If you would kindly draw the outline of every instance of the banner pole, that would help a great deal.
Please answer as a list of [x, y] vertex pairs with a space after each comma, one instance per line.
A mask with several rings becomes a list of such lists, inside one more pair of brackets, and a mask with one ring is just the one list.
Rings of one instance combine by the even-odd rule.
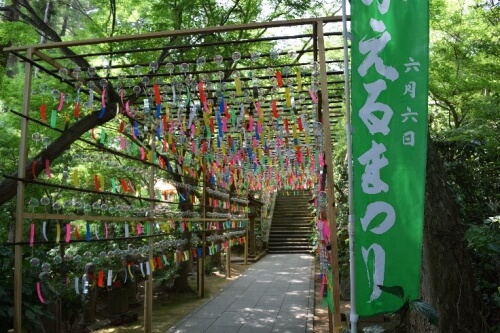
[[318, 20], [316, 24], [320, 70], [322, 123], [324, 132], [323, 145], [327, 170], [326, 168], [327, 199], [328, 203], [327, 208], [327, 217], [330, 227], [330, 246], [332, 277], [332, 301], [334, 305], [333, 314], [333, 327], [334, 333], [340, 333], [342, 327], [340, 309], [340, 290], [339, 279], [338, 246], [336, 218], [336, 211], [334, 187], [333, 168], [333, 162], [329, 111], [328, 96], [328, 85], [326, 73], [326, 57], [324, 36], [323, 21]]
[[344, 78], [345, 82], [344, 86], [345, 96], [346, 130], [347, 157], [348, 189], [348, 201], [349, 211], [348, 224], [349, 244], [350, 266], [350, 312], [351, 332], [357, 333], [357, 325], [358, 317], [356, 307], [356, 296], [355, 273], [355, 252], [354, 248], [355, 226], [353, 199], [353, 176], [352, 172], [353, 168], [352, 163], [352, 126], [351, 121], [350, 90], [350, 79], [348, 45], [347, 17], [346, 0], [342, 0], [342, 19], [344, 66]]

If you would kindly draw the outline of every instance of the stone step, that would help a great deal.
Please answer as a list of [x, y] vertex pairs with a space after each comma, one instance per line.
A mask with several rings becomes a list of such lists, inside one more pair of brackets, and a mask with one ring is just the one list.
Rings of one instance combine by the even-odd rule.
[[279, 218], [273, 218], [272, 224], [284, 223], [293, 224], [312, 224], [310, 223], [314, 220], [313, 219], [312, 217], [303, 217], [299, 218], [291, 217], [281, 217]]
[[304, 241], [309, 242], [309, 236], [308, 234], [302, 235], [293, 235], [287, 234], [280, 237], [273, 236], [272, 238], [270, 237], [268, 241], [270, 244], [271, 242], [273, 243], [291, 241]]
[[272, 222], [274, 223], [271, 226], [271, 230], [276, 229], [290, 228], [291, 229], [304, 229], [304, 228], [308, 229], [312, 227], [312, 224], [310, 223], [292, 223], [288, 222], [276, 223]]
[[293, 242], [295, 241], [279, 242], [273, 242], [269, 241], [268, 246], [268, 247], [272, 248], [279, 247], [285, 247], [304, 246], [309, 246], [309, 244], [308, 240], [304, 240], [306, 241], [299, 241]]

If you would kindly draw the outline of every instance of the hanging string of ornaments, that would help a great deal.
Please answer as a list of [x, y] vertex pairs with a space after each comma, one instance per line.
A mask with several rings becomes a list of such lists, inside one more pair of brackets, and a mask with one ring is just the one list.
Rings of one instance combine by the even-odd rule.
[[[102, 79], [96, 82], [97, 68], [91, 67], [86, 70], [86, 84], [82, 83], [84, 71], [78, 67], [71, 70], [71, 76], [77, 80], [74, 95], [54, 89], [49, 91], [53, 99], [49, 116], [45, 101], [40, 106], [40, 120], [54, 128], [62, 119], [66, 123], [81, 117], [82, 109], [92, 113], [97, 107], [100, 118], [107, 112], [118, 112], [117, 132], [111, 132], [103, 127], [91, 130], [89, 135], [93, 140], [110, 149], [156, 164], [161, 168], [187, 176], [196, 177], [196, 166], [201, 166], [211, 184], [227, 190], [232, 187], [243, 196], [249, 191], [280, 188], [289, 189], [312, 188], [323, 165], [322, 142], [321, 124], [315, 118], [317, 112], [306, 112], [310, 109], [317, 110], [319, 83], [319, 65], [315, 62], [307, 66], [274, 68], [270, 66], [251, 70], [237, 69], [243, 55], [236, 51], [228, 62], [220, 55], [216, 55], [210, 64], [202, 55], [197, 59], [192, 73], [188, 62], [175, 65], [171, 61], [163, 65], [153, 61], [147, 70], [139, 65], [134, 66], [131, 75], [120, 73], [113, 82], [123, 104], [123, 109], [109, 110], [106, 103], [110, 80]], [[122, 178], [107, 185], [114, 191], [116, 186], [121, 186], [124, 193], [134, 188]], [[252, 52], [248, 59], [253, 64], [265, 62], [258, 52]], [[35, 133], [32, 140], [47, 145], [51, 140]], [[61, 77], [70, 80], [69, 69], [63, 68], [58, 71]], [[269, 59], [272, 64], [279, 56], [278, 51], [271, 51]], [[104, 189], [103, 178], [96, 179], [95, 188]], [[142, 99], [143, 105], [129, 104], [132, 97]], [[154, 135], [157, 141], [156, 150], [151, 150], [150, 143]], [[50, 161], [46, 160], [46, 175], [50, 177]], [[43, 84], [39, 90], [44, 96], [49, 88]], [[73, 174], [74, 185], [78, 185], [78, 175]], [[308, 77], [309, 87], [303, 85], [304, 77]], [[175, 166], [166, 161], [178, 161]], [[203, 70], [210, 65], [210, 70]], [[100, 92], [100, 99], [95, 93]]]
[[[221, 220], [242, 219], [249, 213], [247, 195], [249, 191], [271, 191], [278, 188], [291, 190], [313, 188], [325, 163], [323, 153], [323, 127], [317, 118], [319, 79], [319, 65], [315, 62], [306, 66], [273, 68], [270, 64], [260, 65], [267, 60], [256, 51], [247, 58], [256, 69], [247, 70], [239, 67], [243, 56], [236, 50], [229, 61], [217, 54], [210, 63], [203, 55], [197, 58], [192, 73], [189, 62], [160, 64], [153, 60], [147, 69], [135, 64], [131, 74], [119, 73], [115, 79], [97, 79], [97, 68], [61, 68], [58, 74], [65, 80], [74, 81], [76, 91], [68, 92], [50, 88], [45, 84], [39, 85], [42, 101], [39, 110], [39, 121], [54, 129], [64, 127], [88, 113], [98, 110], [98, 117], [103, 118], [106, 112], [116, 112], [116, 131], [104, 126], [90, 130], [88, 138], [111, 152], [127, 155], [183, 177], [195, 178], [199, 167], [212, 187], [206, 189], [212, 211], [206, 212], [207, 217]], [[133, 263], [138, 263], [143, 277], [172, 263], [178, 263], [201, 254], [197, 238], [191, 240], [191, 249], [184, 250], [183, 240], [161, 240], [149, 246], [102, 252], [96, 257], [90, 253], [57, 255], [52, 258], [52, 263], [33, 257], [30, 262], [31, 268], [40, 272], [37, 290], [40, 301], [44, 301], [40, 282], [48, 279], [53, 266], [91, 261], [98, 266], [98, 285], [111, 287], [118, 278], [117, 269], [122, 272], [122, 279], [134, 279]], [[63, 169], [62, 174], [54, 177], [49, 158], [44, 161], [46, 178], [72, 184], [75, 189], [84, 187], [105, 194], [130, 193], [140, 197], [140, 191], [132, 176], [142, 173], [145, 165], [125, 166], [104, 158], [77, 152], [71, 155], [74, 167]], [[62, 202], [45, 197], [29, 199], [28, 207], [33, 211], [40, 206], [57, 213], [66, 211], [136, 217], [201, 218], [200, 211], [178, 211], [160, 203], [153, 209], [132, 204], [117, 204], [104, 198], [91, 202], [79, 197]], [[208, 223], [208, 229], [216, 232], [206, 237], [210, 256], [244, 241], [245, 230], [232, 230], [246, 227], [246, 222], [220, 222]], [[55, 242], [70, 243], [77, 240], [108, 239], [113, 235], [107, 223], [87, 223], [83, 227], [77, 223], [55, 224]], [[145, 236], [168, 236], [177, 226], [171, 222], [157, 222], [151, 231], [148, 223], [125, 223], [117, 234], [126, 238]], [[114, 172], [111, 180], [98, 173], [94, 174], [91, 183], [83, 179], [77, 166], [79, 162], [97, 162]], [[186, 202], [185, 195], [190, 195], [193, 203], [199, 187], [179, 181], [170, 181], [178, 190], [178, 203]], [[40, 234], [47, 242], [49, 223], [45, 221], [37, 233], [34, 222], [30, 224], [30, 245], [34, 245]], [[123, 107], [113, 110], [106, 104], [111, 82], [118, 93]], [[37, 132], [31, 135], [36, 147], [40, 142], [46, 150], [51, 142], [50, 138]], [[78, 274], [72, 273], [76, 293], [85, 292], [85, 283]], [[196, 224], [183, 221], [177, 224], [182, 231], [196, 231]], [[280, 54], [272, 50], [267, 61], [275, 63]], [[167, 200], [166, 195], [157, 189], [154, 196], [159, 200]], [[150, 248], [156, 253], [153, 259], [147, 259]], [[142, 100], [142, 105], [131, 103], [131, 99]], [[236, 192], [238, 197], [230, 196], [228, 192]], [[292, 59], [296, 53], [290, 52], [288, 56]], [[113, 70], [105, 67], [108, 74]]]

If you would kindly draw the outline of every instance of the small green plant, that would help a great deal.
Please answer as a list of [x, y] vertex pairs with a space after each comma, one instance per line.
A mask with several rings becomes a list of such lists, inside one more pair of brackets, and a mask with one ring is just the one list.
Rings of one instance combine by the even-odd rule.
[[388, 293], [397, 297], [401, 299], [402, 305], [398, 310], [393, 313], [393, 317], [398, 321], [395, 324], [394, 332], [405, 332], [408, 322], [409, 318], [409, 314], [413, 311], [421, 314], [426, 317], [431, 325], [438, 327], [439, 321], [439, 316], [437, 312], [430, 303], [424, 301], [419, 299], [410, 300], [409, 296], [405, 296], [403, 288], [400, 286], [388, 286], [378, 285], [379, 288], [384, 292]]

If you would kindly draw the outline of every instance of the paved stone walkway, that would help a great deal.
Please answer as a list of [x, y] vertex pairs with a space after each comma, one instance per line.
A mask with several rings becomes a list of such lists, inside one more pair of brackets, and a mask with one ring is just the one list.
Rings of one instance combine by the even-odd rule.
[[205, 332], [228, 333], [232, 332], [245, 333], [297, 333], [312, 332], [313, 328], [314, 300], [314, 260], [312, 256], [305, 254], [268, 254], [244, 272], [244, 274], [228, 285], [216, 296], [209, 300], [195, 312], [167, 331], [167, 333], [190, 333]]

